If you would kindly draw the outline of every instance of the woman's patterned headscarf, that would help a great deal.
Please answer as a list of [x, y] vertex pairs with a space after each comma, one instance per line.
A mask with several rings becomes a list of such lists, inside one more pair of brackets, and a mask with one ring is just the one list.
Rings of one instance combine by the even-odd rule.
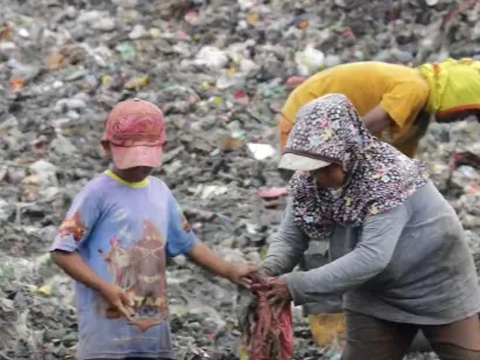
[[345, 172], [345, 181], [343, 187], [332, 189], [318, 187], [314, 178], [307, 172], [297, 172], [290, 181], [290, 193], [293, 199], [295, 222], [311, 239], [319, 240], [330, 235], [335, 224], [357, 226], [363, 223], [366, 217], [386, 211], [400, 205], [417, 189], [426, 184], [428, 177], [425, 165], [417, 160], [412, 160], [391, 146], [377, 139], [369, 133], [356, 110], [346, 97], [340, 94], [329, 94], [306, 104], [299, 112], [294, 126], [286, 145], [285, 152], [339, 164]]

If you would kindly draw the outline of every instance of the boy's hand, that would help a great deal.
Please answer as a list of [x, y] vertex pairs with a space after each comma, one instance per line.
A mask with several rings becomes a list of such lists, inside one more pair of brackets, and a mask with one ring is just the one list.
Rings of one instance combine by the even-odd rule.
[[228, 279], [232, 282], [250, 288], [251, 280], [247, 277], [257, 271], [258, 271], [258, 267], [251, 263], [231, 263], [224, 260], [216, 254], [203, 243], [197, 242], [187, 255], [192, 260], [197, 264], [219, 275]]
[[258, 271], [258, 267], [252, 263], [231, 263], [230, 267], [226, 277], [232, 282], [243, 286], [250, 289], [252, 282], [249, 276]]
[[134, 312], [130, 304], [131, 302], [127, 294], [119, 287], [106, 282], [87, 265], [83, 261], [77, 252], [68, 253], [61, 251], [56, 251], [52, 253], [52, 258], [57, 265], [76, 280], [95, 290], [99, 291], [107, 301], [121, 313], [127, 320], [132, 320]]
[[131, 307], [131, 303], [130, 299], [126, 293], [119, 287], [115, 285], [110, 284], [106, 284], [99, 289], [100, 292], [106, 300], [120, 312], [124, 317], [130, 321], [132, 320], [134, 313]]

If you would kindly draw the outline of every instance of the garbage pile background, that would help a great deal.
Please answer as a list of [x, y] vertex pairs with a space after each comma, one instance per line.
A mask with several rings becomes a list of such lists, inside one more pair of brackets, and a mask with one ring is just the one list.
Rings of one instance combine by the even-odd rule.
[[[42, 0], [38, 1], [0, 0], [0, 230], [0, 359], [70, 359], [75, 352], [77, 337], [72, 282], [51, 263], [46, 253], [58, 226], [74, 195], [91, 177], [107, 168], [99, 144], [105, 115], [117, 101], [136, 96], [159, 104], [168, 118], [168, 144], [164, 168], [157, 173], [173, 190], [199, 238], [230, 260], [260, 262], [269, 239], [281, 220], [284, 196], [276, 187], [284, 186], [275, 169], [279, 157], [274, 119], [298, 78], [328, 67], [352, 61], [377, 60], [415, 65], [448, 57], [480, 56], [480, 1], [430, 0], [426, 1], [276, 0], [148, 0]], [[181, 256], [171, 261], [168, 272], [173, 330], [177, 359], [237, 359], [239, 298], [233, 286], [198, 269]], [[480, 153], [480, 127], [474, 120], [450, 126], [433, 124], [422, 144], [420, 155], [432, 164], [435, 182], [459, 212], [480, 269], [480, 175], [474, 167], [462, 166], [450, 172], [452, 153], [465, 150]], [[295, 308], [296, 359], [339, 358], [338, 352], [314, 348], [300, 310]], [[436, 359], [432, 354], [412, 355], [410, 359]]]

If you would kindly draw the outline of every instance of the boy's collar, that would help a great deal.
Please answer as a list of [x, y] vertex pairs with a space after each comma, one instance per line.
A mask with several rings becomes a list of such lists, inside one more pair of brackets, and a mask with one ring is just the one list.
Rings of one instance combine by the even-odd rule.
[[137, 182], [130, 182], [125, 180], [121, 178], [111, 170], [109, 169], [104, 172], [104, 174], [105, 174], [113, 179], [118, 182], [126, 186], [133, 188], [141, 188], [149, 185], [150, 181], [148, 177], [141, 181]]

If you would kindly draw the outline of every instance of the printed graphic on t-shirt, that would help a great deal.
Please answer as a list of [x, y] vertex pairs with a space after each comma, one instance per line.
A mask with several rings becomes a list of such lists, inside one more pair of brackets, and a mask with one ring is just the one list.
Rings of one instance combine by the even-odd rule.
[[[123, 246], [120, 240], [115, 237], [110, 240], [110, 249], [105, 254], [101, 249], [97, 250], [102, 254], [115, 285], [119, 286], [130, 296], [135, 314], [132, 324], [139, 327], [143, 331], [164, 321], [168, 314], [168, 304], [166, 296], [166, 281], [165, 277], [166, 259], [165, 248], [166, 242], [164, 237], [151, 221], [145, 220], [143, 224], [143, 235], [129, 247]], [[100, 309], [107, 318], [119, 318], [122, 314], [103, 300]]]
[[66, 217], [61, 224], [58, 231], [61, 236], [65, 237], [72, 234], [73, 239], [78, 242], [82, 239], [85, 233], [89, 229], [85, 225], [80, 217], [79, 211], [77, 211], [70, 217]]

